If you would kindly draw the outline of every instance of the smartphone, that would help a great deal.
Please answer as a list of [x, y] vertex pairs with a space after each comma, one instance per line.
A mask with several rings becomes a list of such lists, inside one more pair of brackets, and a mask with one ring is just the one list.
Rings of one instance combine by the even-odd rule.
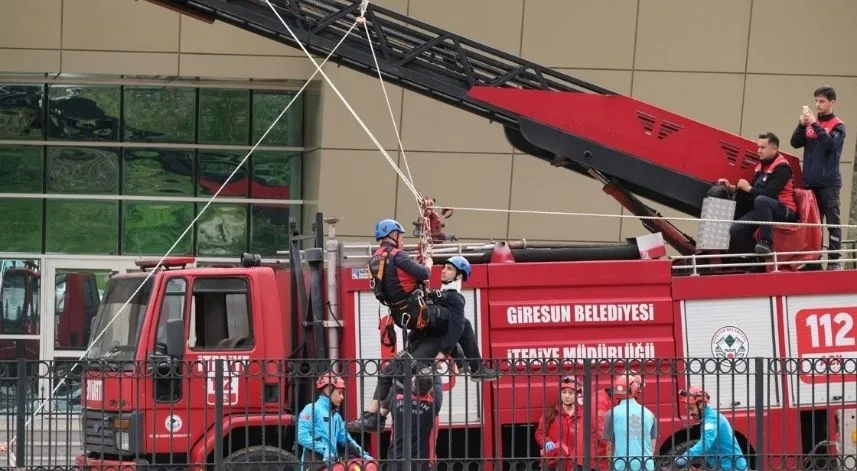
[[810, 110], [809, 106], [803, 106], [802, 109], [803, 113], [809, 113], [810, 111]]

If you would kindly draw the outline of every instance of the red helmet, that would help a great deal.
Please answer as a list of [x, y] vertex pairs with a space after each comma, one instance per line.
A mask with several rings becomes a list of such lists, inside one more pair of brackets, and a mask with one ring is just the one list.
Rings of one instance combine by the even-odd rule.
[[322, 389], [331, 384], [334, 388], [341, 389], [345, 389], [345, 381], [339, 376], [329, 372], [324, 374], [317, 379], [315, 385], [317, 390]]
[[687, 390], [683, 390], [679, 391], [679, 398], [691, 398], [694, 402], [698, 402], [702, 401], [706, 406], [710, 399], [710, 395], [701, 388], [697, 386], [690, 386]]
[[642, 378], [638, 375], [619, 374], [614, 378], [612, 391], [614, 399], [623, 399], [627, 397], [636, 397], [641, 388]]
[[560, 379], [559, 388], [561, 390], [569, 388], [574, 390], [578, 393], [582, 392], [582, 388], [578, 380], [572, 376], [568, 375], [564, 376]]

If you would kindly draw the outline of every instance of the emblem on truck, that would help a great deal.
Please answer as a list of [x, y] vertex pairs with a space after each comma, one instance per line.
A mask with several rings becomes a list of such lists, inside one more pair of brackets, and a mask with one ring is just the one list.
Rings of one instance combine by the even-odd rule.
[[736, 358], [747, 358], [749, 351], [749, 340], [743, 331], [737, 327], [733, 326], [725, 326], [716, 331], [713, 336], [711, 342], [712, 354], [717, 358], [735, 359]]

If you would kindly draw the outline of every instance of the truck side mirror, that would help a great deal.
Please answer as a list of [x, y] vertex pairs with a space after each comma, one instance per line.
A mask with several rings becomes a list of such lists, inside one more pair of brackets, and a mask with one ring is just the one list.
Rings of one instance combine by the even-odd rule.
[[183, 356], [185, 343], [184, 340], [184, 324], [183, 319], [171, 319], [166, 322], [166, 334], [167, 354], [171, 357], [180, 360]]

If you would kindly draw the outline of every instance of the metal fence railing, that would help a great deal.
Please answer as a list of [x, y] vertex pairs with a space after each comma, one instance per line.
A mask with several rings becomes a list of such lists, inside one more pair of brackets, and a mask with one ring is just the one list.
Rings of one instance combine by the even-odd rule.
[[[718, 469], [813, 470], [856, 469], [854, 450], [857, 432], [854, 414], [857, 403], [857, 358], [815, 359], [725, 358], [622, 360], [497, 360], [489, 363], [501, 373], [496, 381], [482, 381], [454, 363], [401, 357], [394, 360], [309, 361], [252, 359], [249, 352], [196, 354], [181, 361], [164, 357], [142, 362], [81, 362], [73, 366], [22, 360], [0, 363], [0, 468], [120, 470], [124, 465], [156, 469], [373, 469], [514, 470], [547, 469], [612, 471], [677, 469], [695, 467]], [[354, 420], [371, 407], [375, 396], [384, 417], [357, 429]], [[335, 372], [344, 384], [334, 378], [318, 387], [318, 379]], [[633, 401], [621, 391], [628, 385]], [[691, 391], [690, 400], [679, 391]]]

